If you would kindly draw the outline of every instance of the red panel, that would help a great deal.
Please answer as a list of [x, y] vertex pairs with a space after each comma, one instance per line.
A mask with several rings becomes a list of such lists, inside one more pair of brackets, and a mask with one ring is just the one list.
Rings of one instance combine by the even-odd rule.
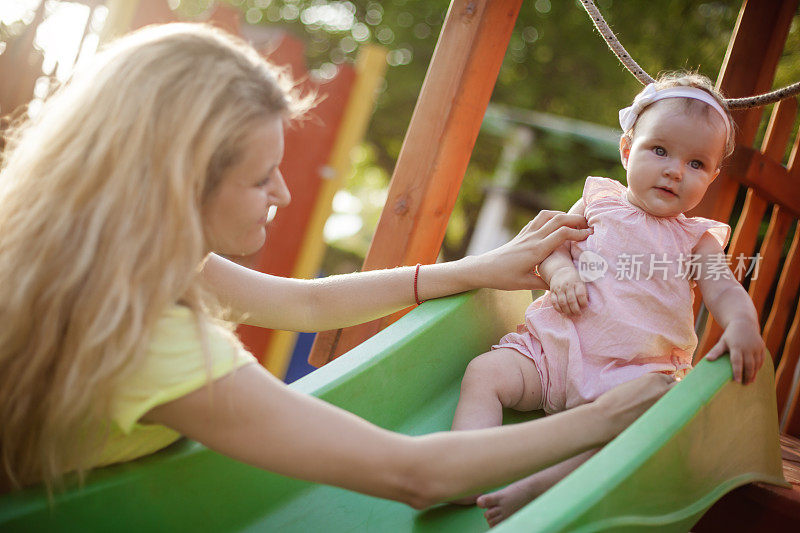
[[213, 8], [207, 22], [234, 35], [241, 35], [241, 11], [225, 3], [217, 2]]
[[[267, 230], [267, 245], [251, 256], [235, 259], [239, 264], [267, 273], [285, 277], [291, 276], [305, 238], [308, 224], [317, 199], [322, 179], [320, 171], [330, 162], [331, 151], [342, 120], [345, 106], [355, 80], [355, 69], [348, 65], [342, 66], [335, 77], [323, 83], [311, 81], [305, 62], [305, 49], [303, 41], [284, 33], [278, 43], [261, 53], [275, 64], [288, 67], [302, 93], [315, 92], [322, 100], [309, 114], [308, 119], [287, 128], [285, 135], [285, 153], [281, 168], [292, 196], [291, 204], [279, 210]], [[131, 24], [132, 29], [155, 23], [177, 22], [177, 18], [165, 0], [141, 0]], [[245, 345], [253, 354], [262, 360], [271, 335], [271, 330], [244, 325], [236, 330]], [[240, 10], [217, 2], [209, 17], [209, 22], [236, 35], [241, 35]]]
[[[291, 277], [306, 235], [307, 227], [319, 193], [322, 182], [321, 172], [330, 160], [332, 149], [343, 117], [344, 109], [355, 79], [355, 70], [348, 65], [343, 66], [334, 78], [324, 83], [318, 84], [311, 81], [304, 62], [304, 44], [296, 38], [286, 35], [277, 47], [267, 56], [274, 64], [290, 66], [293, 79], [303, 80], [299, 87], [304, 92], [313, 91], [324, 98], [310, 113], [308, 119], [287, 128], [285, 136], [285, 156], [280, 168], [287, 182], [292, 198], [290, 205], [279, 210], [267, 230], [267, 244], [257, 253], [239, 262], [244, 265], [266, 273], [286, 277]], [[271, 335], [271, 330], [244, 325], [238, 329], [239, 336], [250, 351], [259, 358], [263, 357]]]
[[178, 18], [175, 14], [169, 7], [166, 0], [141, 0], [131, 21], [130, 30], [132, 31], [148, 25], [163, 23], [177, 22]]

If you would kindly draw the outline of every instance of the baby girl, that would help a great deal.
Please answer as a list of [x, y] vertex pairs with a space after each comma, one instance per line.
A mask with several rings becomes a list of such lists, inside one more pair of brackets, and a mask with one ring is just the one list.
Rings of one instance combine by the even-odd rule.
[[[614, 386], [653, 371], [681, 377], [690, 369], [697, 338], [694, 330], [692, 284], [697, 283], [706, 306], [725, 333], [706, 357], [712, 360], [729, 351], [736, 381], [751, 383], [765, 355], [756, 313], [750, 298], [728, 268], [723, 251], [731, 228], [717, 221], [683, 215], [699, 203], [719, 172], [722, 161], [732, 150], [734, 136], [731, 117], [722, 98], [707, 78], [694, 74], [673, 74], [647, 86], [619, 116], [623, 132], [619, 149], [628, 187], [608, 178], [588, 177], [581, 198], [569, 212], [583, 214], [593, 232], [586, 240], [561, 247], [541, 264], [538, 271], [551, 289], [527, 308], [524, 325], [470, 363], [462, 381], [461, 394], [452, 426], [454, 430], [482, 428], [502, 424], [502, 407], [523, 411], [543, 409], [548, 415], [590, 402]], [[576, 468], [595, 452], [587, 452], [493, 493], [477, 497], [490, 526], [500, 522]], [[467, 498], [458, 503], [473, 503], [475, 498]]]

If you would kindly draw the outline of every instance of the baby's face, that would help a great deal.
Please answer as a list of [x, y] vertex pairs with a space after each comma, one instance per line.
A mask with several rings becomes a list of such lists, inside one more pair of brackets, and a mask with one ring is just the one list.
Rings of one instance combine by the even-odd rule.
[[653, 215], [663, 217], [676, 216], [693, 208], [701, 201], [708, 187], [718, 174], [725, 146], [726, 132], [723, 120], [715, 113], [686, 113], [673, 98], [654, 103], [642, 114], [637, 122], [633, 140], [623, 137], [620, 144], [622, 164], [627, 169], [628, 198], [631, 203]]

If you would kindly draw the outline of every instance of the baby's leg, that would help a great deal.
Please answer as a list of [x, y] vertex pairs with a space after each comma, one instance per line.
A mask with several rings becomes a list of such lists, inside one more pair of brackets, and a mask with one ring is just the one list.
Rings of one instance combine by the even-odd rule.
[[[479, 429], [501, 425], [503, 406], [523, 411], [541, 408], [543, 395], [541, 379], [533, 361], [515, 350], [507, 348], [501, 348], [480, 355], [470, 362], [462, 380], [460, 396], [452, 424], [452, 430]], [[467, 505], [475, 504], [477, 495], [456, 500], [452, 503]]]
[[547, 490], [569, 474], [586, 461], [600, 449], [585, 452], [509, 485], [497, 491], [480, 496], [476, 502], [479, 507], [486, 509], [484, 515], [490, 527], [493, 527], [507, 518]]
[[533, 361], [515, 350], [508, 348], [500, 348], [478, 356], [470, 362], [462, 379], [460, 396], [452, 424], [452, 430], [478, 429], [502, 425], [502, 407], [512, 408], [523, 412], [541, 408], [543, 396], [541, 379]]

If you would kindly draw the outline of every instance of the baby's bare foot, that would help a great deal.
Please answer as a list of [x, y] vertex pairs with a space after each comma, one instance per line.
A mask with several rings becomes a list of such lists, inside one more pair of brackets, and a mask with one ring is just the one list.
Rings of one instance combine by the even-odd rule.
[[599, 450], [590, 450], [509, 485], [495, 492], [478, 497], [476, 506], [486, 509], [484, 516], [491, 527], [497, 525], [546, 491], [595, 454]]
[[528, 503], [541, 494], [542, 490], [528, 480], [524, 479], [497, 491], [478, 497], [477, 502], [478, 507], [486, 509], [484, 516], [490, 527], [493, 527], [509, 517]]

